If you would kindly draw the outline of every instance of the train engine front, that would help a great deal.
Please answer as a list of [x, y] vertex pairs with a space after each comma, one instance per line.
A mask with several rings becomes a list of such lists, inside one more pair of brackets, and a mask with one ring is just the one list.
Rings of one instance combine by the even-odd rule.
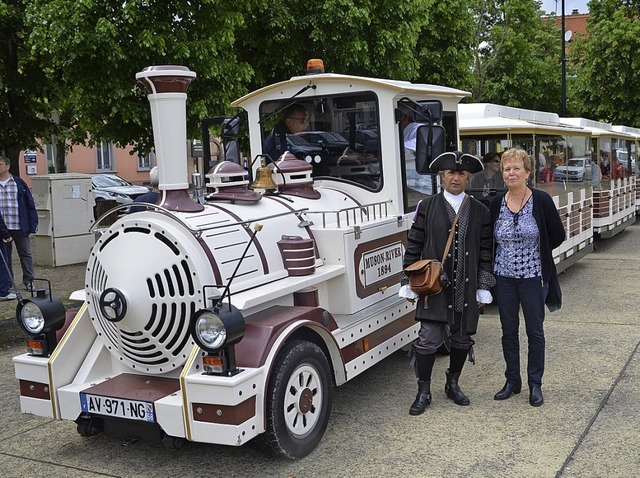
[[[248, 191], [243, 201], [195, 202], [187, 190], [186, 91], [195, 74], [184, 67], [168, 66], [147, 68], [136, 77], [147, 89], [152, 115], [159, 180], [160, 198], [145, 211], [126, 215], [104, 230], [89, 255], [85, 284], [85, 302], [61, 338], [51, 334], [43, 338], [57, 343], [42, 354], [27, 353], [14, 358], [16, 375], [20, 381], [22, 411], [76, 422], [79, 434], [88, 436], [101, 431], [119, 438], [161, 442], [174, 449], [187, 440], [238, 446], [269, 429], [265, 417], [265, 393], [280, 326], [263, 318], [274, 316], [265, 310], [287, 310], [295, 291], [325, 276], [314, 275], [315, 267], [322, 264], [307, 221], [292, 203]], [[276, 451], [294, 458], [310, 452], [322, 435], [328, 421], [332, 377], [325, 353], [315, 350], [322, 363], [311, 375], [316, 386], [304, 385], [304, 396], [294, 397], [301, 421], [291, 421], [283, 434], [294, 437], [288, 450], [280, 439]], [[328, 313], [322, 313], [316, 303], [302, 309], [309, 312], [303, 321], [312, 325], [332, 343], [330, 328], [337, 327]], [[322, 199], [332, 208], [350, 204], [347, 197], [331, 191]], [[264, 293], [253, 292], [258, 286], [280, 283]], [[320, 198], [316, 194], [298, 199], [304, 203]], [[283, 255], [283, 242], [292, 254], [287, 262]], [[280, 325], [294, 321], [282, 313]], [[247, 328], [255, 337], [242, 342]], [[247, 324], [245, 315], [251, 314], [254, 322]], [[267, 223], [260, 234], [261, 225], [256, 218]], [[294, 389], [293, 380], [286, 393]]]

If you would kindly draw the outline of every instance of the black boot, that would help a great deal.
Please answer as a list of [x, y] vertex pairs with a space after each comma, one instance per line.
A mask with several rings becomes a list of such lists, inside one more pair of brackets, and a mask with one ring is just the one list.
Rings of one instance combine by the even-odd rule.
[[445, 390], [446, 396], [454, 401], [458, 405], [465, 406], [470, 404], [470, 400], [461, 390], [458, 384], [458, 380], [469, 352], [467, 349], [461, 349], [452, 347], [450, 351], [450, 366], [446, 373], [446, 380]]
[[445, 392], [447, 397], [453, 400], [456, 405], [466, 406], [470, 404], [470, 400], [461, 390], [459, 386], [458, 381], [460, 373], [450, 373], [448, 370], [446, 373], [446, 379]]
[[501, 390], [495, 394], [494, 399], [497, 400], [505, 400], [509, 398], [513, 394], [519, 394], [521, 391], [521, 383], [514, 384], [507, 381]]
[[410, 415], [419, 415], [423, 413], [426, 407], [430, 405], [432, 397], [430, 389], [430, 381], [422, 381], [418, 380], [418, 392], [415, 400], [411, 406], [409, 411]]
[[542, 405], [544, 401], [540, 386], [538, 385], [534, 385], [530, 386], [530, 395], [529, 399], [530, 405], [535, 406], [533, 407], [538, 407]]

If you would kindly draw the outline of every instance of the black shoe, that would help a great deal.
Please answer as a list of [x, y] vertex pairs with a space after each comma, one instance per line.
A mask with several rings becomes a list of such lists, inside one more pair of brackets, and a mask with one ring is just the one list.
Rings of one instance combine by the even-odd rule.
[[530, 387], [529, 402], [531, 406], [538, 407], [542, 405], [544, 401], [540, 386], [535, 385]]
[[423, 413], [428, 405], [431, 403], [432, 397], [430, 390], [430, 381], [418, 381], [418, 386], [419, 390], [415, 400], [411, 406], [409, 411], [410, 415], [419, 415]]
[[515, 384], [511, 383], [507, 381], [501, 390], [494, 395], [494, 400], [505, 400], [509, 398], [513, 394], [519, 394], [521, 391], [521, 383]]
[[470, 400], [461, 390], [459, 386], [458, 381], [460, 374], [458, 373], [451, 373], [447, 371], [446, 374], [446, 378], [445, 393], [448, 398], [453, 400], [456, 405], [466, 406], [470, 404]]

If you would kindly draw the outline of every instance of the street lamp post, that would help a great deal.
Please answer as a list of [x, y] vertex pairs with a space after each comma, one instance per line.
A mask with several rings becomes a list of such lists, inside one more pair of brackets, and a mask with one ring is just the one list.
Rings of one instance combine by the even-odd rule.
[[566, 117], [566, 56], [565, 51], [566, 47], [565, 28], [565, 0], [562, 0], [561, 6], [562, 12], [561, 22], [562, 34], [562, 41], [561, 64], [562, 69], [561, 88], [561, 117]]

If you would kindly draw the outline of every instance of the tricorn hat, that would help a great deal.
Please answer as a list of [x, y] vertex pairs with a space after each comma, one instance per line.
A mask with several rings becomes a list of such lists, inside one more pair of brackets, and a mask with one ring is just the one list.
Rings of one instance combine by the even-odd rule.
[[476, 173], [482, 171], [484, 167], [480, 159], [470, 154], [457, 151], [453, 151], [451, 152], [445, 152], [436, 157], [430, 164], [429, 168], [431, 172], [436, 172], [445, 170], [460, 171], [467, 171], [471, 173]]

